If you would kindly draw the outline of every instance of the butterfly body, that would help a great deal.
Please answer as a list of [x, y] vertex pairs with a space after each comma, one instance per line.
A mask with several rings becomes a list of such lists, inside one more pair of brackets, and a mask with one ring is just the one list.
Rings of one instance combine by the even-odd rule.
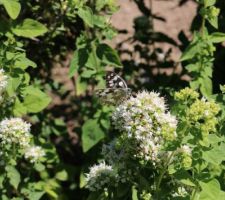
[[107, 88], [103, 89], [100, 89], [96, 91], [96, 95], [98, 96], [100, 100], [103, 104], [116, 105], [121, 103], [130, 96], [131, 92], [131, 89], [127, 87], [127, 85], [125, 81], [118, 75], [112, 72], [108, 72], [106, 76], [106, 84]]

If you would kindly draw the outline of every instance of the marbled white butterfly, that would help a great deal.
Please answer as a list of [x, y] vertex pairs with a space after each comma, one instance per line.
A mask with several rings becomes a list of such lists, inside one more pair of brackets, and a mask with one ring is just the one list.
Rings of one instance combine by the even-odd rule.
[[100, 89], [96, 91], [96, 95], [99, 97], [100, 101], [104, 104], [115, 105], [119, 104], [126, 99], [131, 95], [131, 89], [127, 87], [127, 85], [125, 81], [118, 75], [113, 72], [108, 72], [106, 75], [106, 88], [104, 89]]

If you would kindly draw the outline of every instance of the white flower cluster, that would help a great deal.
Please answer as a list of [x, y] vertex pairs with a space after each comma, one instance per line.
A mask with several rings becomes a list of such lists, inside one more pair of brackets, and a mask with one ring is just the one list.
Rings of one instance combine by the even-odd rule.
[[14, 144], [18, 144], [21, 148], [28, 147], [30, 143], [31, 138], [30, 129], [30, 124], [25, 122], [20, 118], [9, 118], [11, 119], [6, 119], [0, 122], [0, 139], [2, 144], [10, 145]]
[[175, 168], [180, 169], [180, 168], [184, 168], [187, 169], [191, 167], [192, 163], [192, 148], [190, 146], [186, 145], [182, 145], [179, 149], [178, 147], [172, 160], [172, 161], [174, 164]]
[[186, 197], [188, 194], [187, 190], [183, 187], [181, 186], [182, 187], [178, 187], [176, 193], [175, 191], [172, 195], [172, 197]]
[[0, 94], [4, 91], [7, 85], [8, 81], [7, 80], [8, 78], [5, 74], [3, 69], [0, 69]]
[[8, 78], [5, 74], [3, 69], [0, 69], [0, 104], [3, 100], [2, 94], [5, 90], [8, 82], [7, 78], [8, 80]]
[[191, 155], [192, 151], [192, 149], [187, 145], [183, 145], [177, 150], [180, 152], [187, 153], [185, 154]]
[[8, 119], [4, 119], [4, 120], [0, 122], [0, 144], [3, 154], [5, 150], [6, 152], [10, 151], [16, 147], [17, 152], [19, 153], [24, 152], [24, 154], [25, 158], [29, 160], [32, 164], [33, 163], [37, 161], [46, 154], [45, 153], [44, 151], [41, 147], [37, 146], [33, 146], [31, 145], [32, 135], [30, 134], [30, 130], [31, 124], [24, 121], [20, 118], [10, 118]]
[[[131, 97], [118, 106], [112, 116], [112, 120], [113, 124], [122, 134], [107, 145], [103, 145], [102, 154], [105, 160], [110, 165], [107, 165], [103, 162], [90, 168], [90, 172], [86, 174], [87, 188], [92, 191], [102, 190], [108, 186], [115, 186], [120, 183], [132, 182], [137, 175], [141, 167], [137, 164], [150, 162], [154, 165], [159, 164], [163, 160], [163, 156], [169, 156], [165, 152], [166, 145], [170, 144], [177, 137], [176, 132], [177, 122], [176, 118], [167, 111], [164, 99], [157, 93], [145, 91], [138, 93], [136, 97]], [[132, 163], [138, 161], [137, 163]]]
[[114, 180], [115, 180], [116, 174], [112, 166], [104, 164], [106, 163], [104, 162], [102, 162], [97, 165], [95, 165], [90, 168], [90, 172], [87, 174], [86, 175], [87, 188], [91, 191], [95, 191], [103, 189]]
[[24, 156], [26, 158], [24, 159], [30, 160], [31, 163], [34, 163], [40, 160], [40, 158], [44, 157], [45, 155], [45, 151], [39, 146], [31, 146], [27, 148]]
[[165, 102], [163, 98], [159, 96], [159, 93], [142, 91], [143, 92], [138, 93], [136, 97], [132, 97], [124, 102], [116, 108], [116, 110], [113, 114], [112, 118], [114, 126], [124, 134], [128, 138], [134, 139], [138, 145], [138, 149], [136, 157], [140, 157], [146, 161], [151, 161], [154, 165], [161, 160], [160, 156], [162, 155], [163, 145], [168, 141], [173, 141], [176, 137], [176, 130], [177, 122], [176, 118], [166, 111], [166, 107]]

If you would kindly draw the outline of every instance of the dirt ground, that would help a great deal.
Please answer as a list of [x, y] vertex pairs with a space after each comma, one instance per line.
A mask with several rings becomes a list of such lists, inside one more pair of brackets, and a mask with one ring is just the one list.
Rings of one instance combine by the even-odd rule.
[[[154, 20], [154, 27], [155, 31], [157, 31], [165, 33], [179, 43], [177, 36], [182, 29], [189, 38], [191, 35], [189, 28], [193, 19], [196, 14], [197, 5], [191, 0], [184, 4], [183, 6], [179, 7], [179, 0], [146, 0], [146, 5], [150, 8], [150, 1], [152, 1], [152, 13], [162, 17], [166, 19], [166, 23], [158, 20]], [[133, 1], [129, 0], [117, 0], [120, 7], [119, 11], [113, 15], [111, 20], [113, 25], [118, 29], [124, 29], [128, 30], [129, 34], [128, 35], [132, 35], [134, 33], [133, 24], [133, 19], [141, 14], [136, 5]], [[180, 52], [179, 49], [173, 49], [172, 57], [176, 60], [178, 60], [180, 56]], [[118, 43], [125, 39], [123, 35], [119, 34], [113, 41], [114, 45]], [[166, 44], [162, 44], [165, 49], [169, 48]], [[127, 34], [126, 37], [127, 38]]]
[[[179, 7], [179, 0], [146, 0], [146, 4], [149, 8], [150, 1], [152, 1], [152, 13], [162, 17], [166, 19], [166, 23], [158, 20], [154, 20], [154, 29], [167, 34], [171, 37], [177, 42], [179, 42], [177, 38], [179, 31], [183, 30], [187, 36], [191, 37], [191, 34], [189, 30], [191, 23], [193, 19], [196, 14], [196, 4], [191, 0], [184, 4], [183, 6]], [[132, 0], [118, 0], [118, 4], [120, 8], [117, 13], [112, 16], [111, 21], [114, 27], [120, 30], [125, 28], [129, 33], [125, 35], [119, 34], [109, 43], [114, 47], [120, 42], [132, 35], [134, 33], [133, 24], [133, 19], [141, 14], [136, 5]], [[71, 79], [68, 78], [68, 67], [72, 54], [67, 57], [70, 58], [62, 65], [66, 67], [62, 67], [58, 62], [54, 67], [52, 72], [54, 79], [63, 84], [66, 89], [73, 91], [75, 86], [72, 83]], [[176, 62], [178, 61], [181, 54], [180, 49], [173, 47], [172, 56], [171, 54], [172, 59]], [[160, 43], [161, 47], [166, 51], [172, 46], [170, 45]], [[124, 47], [132, 50], [133, 46], [128, 44]], [[56, 98], [54, 102], [60, 102]]]

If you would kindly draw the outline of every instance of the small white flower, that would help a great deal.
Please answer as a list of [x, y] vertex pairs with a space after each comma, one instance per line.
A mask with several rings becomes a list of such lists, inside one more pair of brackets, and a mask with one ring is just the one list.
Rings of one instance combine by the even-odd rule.
[[0, 69], [0, 93], [2, 93], [5, 89], [7, 85], [8, 81], [7, 82], [8, 77], [4, 74], [4, 70], [2, 69]]
[[135, 139], [137, 142], [137, 153], [133, 156], [140, 157], [147, 161], [151, 160], [155, 166], [155, 163], [163, 159], [159, 159], [160, 152], [162, 149], [165, 142], [170, 140], [171, 142], [176, 136], [176, 132], [177, 122], [176, 118], [167, 111], [165, 102], [163, 98], [159, 96], [159, 93], [144, 91], [137, 93], [136, 97], [132, 97], [128, 99], [118, 106], [112, 116], [112, 120], [115, 127], [123, 133], [127, 137], [131, 139]]
[[182, 187], [178, 187], [177, 192], [173, 193], [172, 196], [175, 197], [184, 197], [188, 195], [188, 192], [187, 191], [184, 187], [180, 186]]
[[179, 149], [180, 152], [184, 152], [185, 153], [191, 155], [192, 151], [192, 150], [188, 145], [184, 145], [180, 147], [182, 148]]
[[45, 151], [39, 146], [31, 146], [27, 148], [25, 153], [24, 155], [25, 159], [30, 160], [31, 163], [34, 163], [40, 160], [40, 158], [44, 157], [45, 155]]
[[11, 145], [13, 144], [17, 144], [22, 148], [29, 146], [30, 141], [32, 136], [31, 135], [29, 132], [30, 132], [30, 124], [24, 121], [20, 118], [9, 118], [11, 119], [6, 119], [0, 122], [0, 143], [5, 144]]
[[104, 164], [106, 163], [104, 162], [102, 162], [97, 165], [92, 166], [90, 169], [89, 173], [87, 174], [86, 175], [87, 189], [88, 187], [91, 191], [95, 191], [100, 189], [104, 189], [104, 188], [107, 184], [111, 183], [112, 179], [117, 177], [114, 170], [112, 166]]

